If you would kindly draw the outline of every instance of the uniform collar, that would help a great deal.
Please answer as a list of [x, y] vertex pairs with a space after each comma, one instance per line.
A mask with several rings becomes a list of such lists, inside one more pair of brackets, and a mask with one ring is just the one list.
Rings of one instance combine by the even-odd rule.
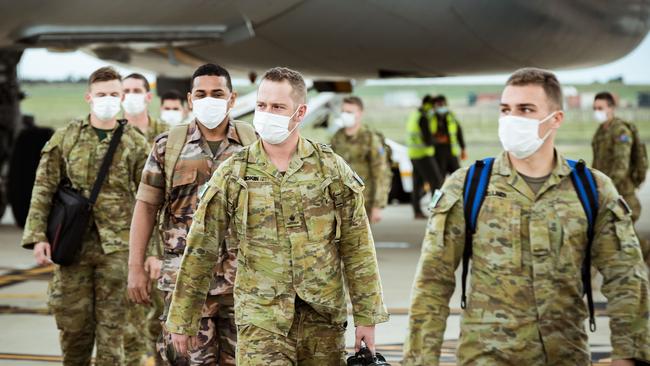
[[[198, 123], [195, 118], [189, 125], [188, 130], [188, 142], [195, 142], [200, 141], [203, 137], [201, 131], [198, 127]], [[228, 122], [228, 129], [226, 133], [226, 139], [233, 141], [240, 145], [242, 145], [240, 138], [237, 133], [232, 119], [229, 118]]]
[[248, 156], [248, 163], [255, 163], [261, 165], [266, 172], [270, 175], [280, 179], [286, 179], [301, 168], [303, 164], [303, 160], [312, 155], [315, 151], [315, 150], [310, 141], [301, 136], [298, 142], [298, 146], [296, 151], [292, 157], [287, 170], [283, 176], [280, 175], [276, 168], [270, 160], [262, 145], [262, 141], [260, 138], [250, 146]]
[[494, 173], [507, 177], [511, 177], [508, 180], [508, 184], [533, 201], [554, 186], [558, 184], [567, 176], [571, 174], [571, 168], [564, 157], [555, 149], [555, 165], [548, 179], [535, 196], [528, 185], [518, 173], [513, 171], [512, 165], [506, 151], [502, 152], [501, 155], [496, 158], [494, 164]]
[[[498, 174], [505, 176], [510, 176], [513, 170], [512, 165], [507, 154], [504, 150], [495, 160], [494, 165], [495, 169], [493, 170]], [[559, 177], [563, 177], [569, 175], [571, 172], [571, 168], [568, 164], [565, 158], [555, 149], [555, 165], [550, 175], [555, 175]]]

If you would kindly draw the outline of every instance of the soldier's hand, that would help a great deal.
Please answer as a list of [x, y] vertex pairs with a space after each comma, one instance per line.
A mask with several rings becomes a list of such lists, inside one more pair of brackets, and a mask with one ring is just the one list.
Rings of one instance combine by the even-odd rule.
[[375, 224], [381, 221], [382, 217], [382, 209], [378, 207], [373, 207], [371, 210], [370, 218], [370, 222], [374, 224]]
[[155, 256], [150, 256], [146, 258], [144, 265], [144, 270], [149, 273], [149, 278], [153, 281], [157, 281], [160, 276], [162, 264], [162, 261]]
[[611, 364], [611, 366], [634, 366], [635, 364], [636, 363], [632, 360], [629, 360], [625, 359], [623, 360], [613, 360]]
[[199, 341], [198, 337], [191, 336], [180, 334], [176, 334], [172, 333], [172, 343], [177, 353], [181, 355], [187, 355], [188, 350], [195, 350], [199, 348]]
[[149, 304], [150, 300], [150, 292], [149, 279], [143, 265], [129, 265], [128, 280], [128, 290], [129, 298], [134, 302], [140, 304]]
[[363, 341], [369, 350], [374, 354], [375, 352], [375, 325], [371, 326], [357, 326], [355, 332], [355, 352], [359, 352], [361, 348], [361, 342]]
[[48, 265], [52, 263], [51, 258], [51, 247], [49, 242], [39, 242], [34, 245], [33, 254], [38, 265], [43, 266]]
[[467, 154], [466, 150], [463, 149], [461, 152], [461, 160], [467, 160], [468, 157]]

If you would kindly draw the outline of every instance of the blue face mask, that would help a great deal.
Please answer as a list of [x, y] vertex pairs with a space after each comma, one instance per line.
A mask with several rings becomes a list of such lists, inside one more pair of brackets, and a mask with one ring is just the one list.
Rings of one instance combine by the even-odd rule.
[[436, 109], [436, 113], [441, 114], [441, 115], [444, 114], [448, 113], [448, 108], [445, 106], [441, 106], [443, 107], [437, 107]]

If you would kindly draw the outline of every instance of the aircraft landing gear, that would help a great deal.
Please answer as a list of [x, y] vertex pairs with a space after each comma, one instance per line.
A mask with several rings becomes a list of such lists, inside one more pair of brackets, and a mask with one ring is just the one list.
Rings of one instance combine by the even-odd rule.
[[19, 124], [20, 116], [20, 108], [19, 104], [22, 96], [19, 88], [17, 74], [17, 65], [22, 55], [22, 51], [14, 50], [0, 50], [0, 217], [2, 217], [7, 206], [6, 186], [8, 170], [8, 162], [12, 150], [16, 128]]

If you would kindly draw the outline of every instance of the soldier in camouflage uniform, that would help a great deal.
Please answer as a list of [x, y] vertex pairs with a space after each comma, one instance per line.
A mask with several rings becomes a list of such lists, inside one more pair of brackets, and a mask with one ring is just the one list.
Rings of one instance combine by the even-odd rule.
[[[149, 302], [150, 293], [144, 268], [145, 251], [156, 217], [160, 217], [164, 248], [162, 272], [158, 282], [158, 289], [164, 292], [165, 311], [161, 319], [165, 319], [175, 285], [182, 254], [185, 248], [187, 234], [198, 203], [198, 193], [221, 163], [242, 148], [242, 140], [227, 114], [234, 104], [236, 97], [227, 71], [217, 65], [207, 64], [198, 68], [192, 78], [192, 92], [187, 101], [193, 105], [197, 118], [187, 126], [178, 126], [157, 138], [144, 170], [138, 192], [131, 233], [131, 253], [129, 263], [129, 291], [132, 299], [139, 303]], [[198, 334], [199, 346], [187, 356], [174, 354], [170, 342], [170, 334], [164, 331], [158, 343], [158, 352], [173, 365], [234, 365], [236, 341], [232, 292], [235, 274], [235, 256], [225, 257], [222, 266], [213, 267], [209, 294], [204, 294], [200, 314], [200, 327], [194, 335]], [[185, 132], [171, 177], [170, 186], [167, 185], [166, 170], [170, 136], [179, 128]], [[250, 133], [254, 135], [253, 128], [249, 125]], [[208, 104], [206, 109], [206, 101], [220, 108]]]
[[381, 219], [381, 211], [387, 203], [392, 175], [382, 140], [378, 134], [373, 132], [361, 122], [363, 111], [363, 103], [359, 97], [348, 97], [343, 100], [342, 112], [341, 116], [342, 128], [335, 133], [331, 141], [332, 149], [346, 161], [357, 174], [361, 177], [365, 184], [364, 195], [365, 207], [371, 223], [378, 223]]
[[[158, 291], [153, 290], [151, 306], [142, 304], [130, 305], [127, 310], [127, 323], [124, 336], [125, 360], [126, 365], [136, 366], [141, 364], [148, 352], [154, 355], [156, 354], [156, 341], [162, 330], [159, 318], [163, 311], [162, 294]], [[133, 73], [123, 78], [123, 90], [125, 97], [122, 103], [127, 121], [144, 134], [149, 143], [153, 143], [155, 138], [162, 133], [169, 130], [169, 126], [163, 122], [151, 117], [148, 112], [148, 107], [153, 97], [149, 82], [143, 74]], [[153, 281], [157, 280], [160, 274], [162, 251], [160, 247], [160, 239], [158, 235], [153, 235], [147, 250], [147, 257], [145, 261], [145, 270]]]
[[[192, 225], [166, 327], [173, 335], [174, 345], [179, 352], [187, 351], [188, 335], [197, 332], [203, 300], [209, 288], [209, 275], [215, 263], [221, 264], [224, 252], [237, 252], [238, 270], [235, 286], [235, 314], [238, 334], [237, 365], [345, 365], [345, 333], [347, 314], [345, 282], [349, 290], [356, 328], [356, 348], [363, 341], [374, 350], [374, 325], [389, 319], [385, 308], [372, 238], [363, 203], [362, 182], [343, 160], [327, 147], [302, 138], [296, 128], [306, 113], [306, 88], [300, 73], [284, 68], [273, 68], [265, 74], [259, 87], [254, 125], [262, 140], [246, 148], [221, 165], [211, 179], [201, 200]], [[224, 239], [229, 233], [233, 234], [224, 246]]]
[[[570, 178], [571, 169], [564, 158], [554, 149], [555, 132], [563, 120], [561, 88], [553, 73], [537, 69], [521, 69], [510, 77], [501, 99], [500, 137], [506, 151], [496, 158], [473, 240], [471, 291], [461, 321], [461, 335], [457, 351], [458, 365], [590, 365], [591, 361], [584, 324], [587, 312], [583, 299], [581, 271], [587, 239], [587, 218]], [[607, 298], [610, 321], [613, 365], [634, 365], [634, 360], [650, 361], [650, 305], [648, 280], [629, 209], [609, 178], [594, 169], [599, 195], [599, 207], [591, 256], [594, 265], [604, 277], [602, 292]], [[408, 337], [405, 344], [405, 365], [438, 365], [449, 308], [449, 300], [454, 290], [455, 271], [463, 254], [466, 233], [463, 206], [463, 186], [468, 169], [462, 169], [452, 175], [434, 199], [412, 294]], [[534, 125], [528, 133], [520, 133], [514, 143], [503, 127], [519, 131], [524, 124]], [[516, 145], [523, 141], [533, 141], [532, 146]]]
[[641, 208], [640, 203], [635, 193], [635, 187], [630, 175], [631, 161], [631, 153], [633, 141], [632, 132], [626, 122], [614, 116], [615, 108], [615, 101], [612, 95], [606, 91], [596, 95], [594, 103], [594, 117], [601, 123], [592, 140], [593, 156], [593, 167], [605, 173], [614, 183], [618, 191], [622, 195], [633, 211], [632, 217], [635, 222], [639, 219]]
[[[97, 348], [95, 365], [119, 365], [123, 362], [122, 329], [125, 321], [128, 242], [128, 230], [135, 198], [135, 192], [146, 157], [148, 146], [144, 137], [132, 126], [126, 125], [106, 178], [99, 193], [77, 262], [69, 266], [56, 266], [49, 292], [49, 304], [60, 331], [60, 339], [64, 365], [89, 365], [94, 344]], [[38, 263], [42, 265], [50, 263], [51, 248], [45, 233], [53, 195], [62, 179], [69, 179], [73, 187], [79, 189], [88, 197], [114, 131], [122, 97], [120, 74], [111, 68], [101, 68], [90, 75], [89, 89], [86, 99], [91, 107], [90, 116], [84, 120], [73, 121], [56, 132], [43, 150], [36, 177], [29, 214], [22, 241], [25, 248], [32, 248]]]

